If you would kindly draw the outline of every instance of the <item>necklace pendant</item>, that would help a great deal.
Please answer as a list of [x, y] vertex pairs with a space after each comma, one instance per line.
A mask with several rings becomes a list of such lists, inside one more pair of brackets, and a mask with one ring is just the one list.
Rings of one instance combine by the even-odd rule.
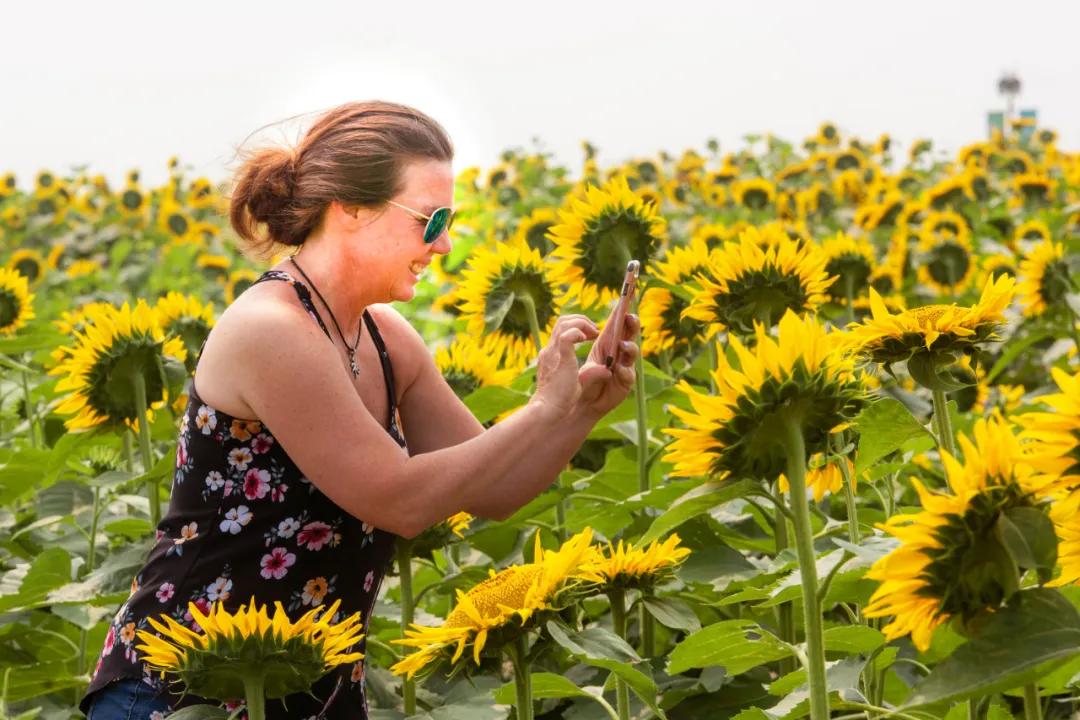
[[355, 356], [352, 352], [349, 352], [349, 356], [350, 364], [351, 371], [354, 378], [358, 377], [360, 373], [360, 369], [356, 361]]

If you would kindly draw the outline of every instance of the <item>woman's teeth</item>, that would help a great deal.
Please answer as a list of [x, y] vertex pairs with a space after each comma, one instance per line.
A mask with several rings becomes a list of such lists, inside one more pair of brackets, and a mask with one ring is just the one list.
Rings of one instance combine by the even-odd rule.
[[418, 275], [422, 273], [425, 267], [426, 266], [422, 263], [414, 261], [415, 262], [410, 263], [409, 268], [413, 274]]

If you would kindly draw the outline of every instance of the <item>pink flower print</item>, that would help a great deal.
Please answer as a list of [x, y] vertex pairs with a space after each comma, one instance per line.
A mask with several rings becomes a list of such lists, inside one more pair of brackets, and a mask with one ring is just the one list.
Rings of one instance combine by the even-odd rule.
[[91, 681], [95, 678], [100, 671], [103, 664], [104, 657], [99, 657], [95, 666], [95, 668], [92, 674]]
[[164, 535], [164, 531], [159, 528], [155, 530], [155, 542], [159, 541]]
[[298, 544], [305, 546], [308, 550], [317, 551], [321, 549], [332, 537], [332, 530], [330, 526], [323, 522], [319, 521], [314, 521], [305, 525], [297, 537]]
[[363, 588], [365, 592], [369, 592], [373, 584], [374, 578], [374, 571], [368, 571], [364, 579], [363, 584]]
[[261, 559], [261, 574], [264, 579], [282, 579], [288, 573], [287, 569], [295, 563], [297, 555], [287, 552], [286, 548], [279, 547], [274, 549], [268, 554], [264, 555]]
[[232, 494], [234, 489], [235, 485], [234, 481], [230, 478], [225, 480], [223, 492], [224, 496], [228, 497]]
[[171, 599], [175, 591], [175, 584], [168, 582], [163, 582], [155, 594], [160, 603], [166, 603]]
[[252, 468], [245, 473], [243, 489], [245, 495], [249, 500], [260, 499], [266, 495], [270, 488], [270, 475], [268, 471], [262, 469]]
[[196, 426], [205, 435], [210, 435], [216, 427], [217, 420], [215, 411], [203, 404], [197, 412], [196, 419]]
[[179, 468], [187, 464], [188, 458], [186, 438], [182, 437], [179, 441], [178, 444], [176, 460], [176, 467]]
[[285, 499], [285, 494], [288, 488], [288, 486], [284, 483], [280, 483], [271, 489], [271, 498], [273, 502], [283, 502]]
[[240, 447], [232, 449], [228, 456], [228, 462], [239, 471], [243, 471], [247, 469], [248, 465], [253, 459], [252, 453], [245, 447]]
[[370, 535], [374, 530], [374, 526], [366, 521], [362, 523], [362, 530], [365, 534]]
[[262, 433], [255, 437], [251, 444], [252, 451], [256, 454], [264, 454], [270, 450], [274, 443], [273, 437], [264, 433]]
[[[203, 596], [192, 601], [202, 615], [208, 615], [210, 610], [211, 604], [209, 600]], [[194, 618], [189, 609], [185, 609], [184, 619], [192, 629], [202, 633], [202, 629]]]
[[116, 636], [116, 625], [110, 625], [104, 644], [102, 652], [103, 656], [111, 653], [115, 644]]
[[277, 527], [277, 535], [282, 538], [287, 539], [292, 537], [300, 527], [299, 522], [295, 519], [290, 517], [280, 521]]
[[211, 471], [207, 476], [205, 482], [210, 491], [216, 491], [222, 488], [225, 484], [225, 480], [221, 473], [217, 471]]
[[236, 507], [231, 508], [226, 512], [225, 519], [220, 522], [219, 529], [223, 532], [235, 535], [240, 533], [241, 529], [249, 523], [253, 516], [248, 507], [244, 505], [240, 505]]
[[231, 588], [233, 584], [232, 580], [222, 576], [217, 578], [214, 582], [209, 585], [206, 590], [208, 599], [212, 602], [225, 601], [231, 596]]

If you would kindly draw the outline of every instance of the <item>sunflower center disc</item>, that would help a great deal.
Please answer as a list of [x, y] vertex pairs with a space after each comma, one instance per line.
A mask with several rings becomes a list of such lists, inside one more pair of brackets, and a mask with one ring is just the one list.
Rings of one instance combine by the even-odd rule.
[[14, 295], [5, 290], [0, 290], [0, 329], [6, 328], [14, 323], [20, 312], [21, 308], [19, 301]]
[[957, 284], [966, 276], [971, 260], [969, 254], [965, 248], [951, 241], [947, 241], [931, 249], [927, 267], [930, 276], [939, 284], [949, 286]]

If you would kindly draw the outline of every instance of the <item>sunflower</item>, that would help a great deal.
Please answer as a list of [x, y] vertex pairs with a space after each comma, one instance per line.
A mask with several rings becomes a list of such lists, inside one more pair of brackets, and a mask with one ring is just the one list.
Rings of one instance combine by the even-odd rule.
[[187, 239], [192, 229], [194, 221], [185, 209], [174, 201], [165, 201], [159, 209], [158, 216], [158, 226], [173, 238], [182, 239]]
[[826, 121], [822, 123], [819, 127], [815, 138], [818, 144], [825, 146], [832, 146], [838, 144], [840, 140], [839, 133], [834, 123]]
[[920, 233], [919, 250], [922, 257], [922, 262], [918, 270], [919, 281], [935, 290], [940, 295], [954, 295], [963, 291], [974, 276], [976, 269], [976, 261], [970, 239], [964, 235], [954, 235], [947, 233], [940, 235], [925, 231]]
[[0, 336], [7, 335], [12, 335], [29, 321], [35, 317], [32, 304], [35, 296], [29, 293], [29, 286], [27, 278], [17, 271], [7, 268], [0, 268]]
[[975, 422], [973, 442], [961, 433], [959, 440], [964, 462], [945, 451], [941, 452], [950, 494], [928, 491], [917, 478], [911, 478], [923, 508], [920, 513], [892, 516], [881, 528], [901, 541], [900, 546], [874, 564], [866, 576], [880, 582], [864, 612], [867, 618], [895, 616], [883, 629], [889, 641], [909, 634], [917, 649], [928, 650], [934, 629], [955, 617], [966, 628], [997, 609], [1017, 587], [1015, 560], [1010, 557], [996, 530], [1000, 516], [1011, 509], [1035, 507], [1052, 487], [1039, 479], [1026, 461], [1020, 442], [1000, 415]]
[[7, 172], [0, 175], [0, 200], [13, 196], [17, 189], [17, 184], [16, 177], [12, 172]]
[[240, 295], [258, 279], [258, 274], [253, 270], [246, 268], [241, 268], [229, 273], [224, 292], [224, 296], [227, 304], [232, 304], [236, 299]]
[[724, 223], [707, 223], [701, 225], [694, 230], [690, 238], [690, 244], [693, 246], [695, 242], [704, 242], [708, 250], [713, 250], [732, 238], [731, 230]]
[[1012, 185], [1016, 201], [1026, 207], [1036, 207], [1049, 204], [1056, 187], [1056, 180], [1047, 177], [1036, 172], [1030, 172], [1018, 175], [1013, 178]]
[[100, 261], [93, 259], [84, 259], [73, 260], [67, 267], [64, 272], [68, 278], [75, 279], [96, 274], [102, 269], [102, 265]]
[[64, 346], [63, 358], [48, 374], [65, 376], [56, 384], [56, 392], [71, 391], [56, 407], [58, 414], [75, 415], [64, 422], [70, 430], [81, 430], [107, 424], [131, 424], [142, 415], [136, 398], [136, 375], [142, 375], [147, 403], [151, 409], [163, 407], [169, 399], [170, 378], [175, 377], [175, 364], [182, 364], [187, 355], [182, 339], [175, 337], [166, 339], [153, 309], [140, 299], [133, 310], [126, 302], [120, 309], [110, 305], [83, 308], [87, 322], [82, 331], [75, 334], [73, 346]]
[[552, 256], [556, 261], [555, 274], [556, 280], [569, 286], [563, 302], [575, 300], [585, 309], [610, 303], [621, 290], [627, 264], [632, 258], [640, 261], [642, 275], [648, 275], [651, 259], [659, 253], [666, 241], [666, 225], [655, 205], [648, 205], [628, 187], [625, 178], [618, 176], [601, 188], [587, 186], [584, 199], [569, 198], [568, 207], [559, 211], [560, 224], [551, 228], [549, 237], [557, 244]]
[[204, 177], [200, 177], [193, 181], [189, 190], [188, 197], [188, 202], [192, 208], [199, 209], [203, 209], [213, 207], [217, 200], [215, 195], [213, 186], [210, 180]]
[[671, 572], [690, 555], [690, 549], [680, 546], [681, 540], [677, 534], [672, 534], [663, 543], [653, 540], [647, 547], [643, 548], [619, 541], [616, 547], [609, 543], [606, 548], [595, 548], [591, 556], [585, 560], [576, 572], [577, 576], [596, 585], [591, 591], [601, 593], [614, 589], [650, 589], [670, 576]]
[[417, 649], [393, 666], [392, 672], [412, 678], [418, 674], [427, 675], [444, 661], [448, 661], [455, 672], [468, 664], [464, 651], [471, 645], [473, 662], [479, 666], [482, 651], [500, 649], [540, 623], [544, 611], [562, 609], [570, 599], [568, 591], [575, 589], [581, 582], [574, 574], [591, 554], [591, 530], [587, 529], [570, 539], [555, 551], [545, 551], [536, 536], [534, 562], [522, 565], [512, 565], [498, 572], [491, 571], [490, 577], [466, 592], [457, 591], [457, 603], [444, 622], [436, 627], [413, 625], [404, 638], [390, 642]]
[[455, 340], [450, 346], [437, 348], [434, 356], [436, 365], [449, 385], [458, 397], [464, 398], [480, 387], [495, 386], [509, 386], [519, 371], [515, 368], [500, 369], [497, 357], [487, 351], [484, 347], [468, 340]]
[[776, 188], [770, 181], [764, 178], [750, 178], [743, 180], [739, 180], [733, 183], [733, 191], [736, 204], [751, 210], [762, 210], [776, 199]]
[[196, 265], [209, 280], [215, 280], [221, 283], [225, 283], [228, 277], [229, 269], [231, 265], [231, 260], [227, 256], [208, 253], [203, 253], [196, 257]]
[[34, 249], [23, 248], [15, 251], [10, 257], [7, 264], [7, 268], [19, 273], [27, 279], [30, 288], [36, 287], [44, 277], [45, 262], [40, 252]]
[[857, 239], [845, 233], [841, 232], [825, 240], [822, 247], [826, 259], [825, 270], [826, 275], [837, 278], [829, 287], [829, 294], [832, 300], [839, 303], [850, 302], [864, 294], [869, 285], [869, 281], [875, 266], [875, 261], [872, 248], [866, 240], [861, 238]]
[[673, 476], [692, 477], [716, 476], [718, 480], [730, 475], [774, 479], [785, 471], [784, 425], [794, 416], [801, 426], [808, 454], [826, 451], [830, 431], [854, 417], [865, 401], [863, 385], [853, 369], [853, 363], [837, 342], [839, 334], [827, 332], [811, 314], [801, 318], [789, 310], [779, 322], [779, 337], [775, 341], [760, 324], [756, 328], [756, 344], [749, 350], [735, 335], [730, 338], [730, 346], [738, 360], [737, 367], [729, 362], [724, 352], [718, 353], [717, 366], [710, 374], [717, 389], [713, 395], [700, 393], [684, 380], [677, 387], [689, 397], [693, 412], [673, 406], [668, 409], [688, 426], [663, 430], [674, 438], [663, 460], [674, 464]]
[[151, 617], [148, 622], [155, 632], [139, 629], [135, 634], [141, 642], [135, 649], [142, 651], [148, 668], [175, 675], [187, 692], [208, 698], [230, 700], [245, 697], [255, 681], [266, 698], [275, 699], [310, 690], [312, 684], [334, 667], [359, 661], [364, 654], [350, 651], [363, 637], [359, 613], [355, 613], [335, 624], [340, 602], [314, 608], [292, 623], [280, 602], [275, 602], [275, 612], [271, 619], [265, 605], [257, 606], [253, 598], [231, 614], [221, 602], [214, 603], [205, 615], [195, 603], [189, 603], [188, 610], [200, 629], [197, 633], [164, 614], [160, 621]]
[[[459, 306], [470, 333], [475, 337], [484, 338], [484, 347], [512, 366], [529, 362], [538, 353], [537, 343], [544, 345], [558, 316], [561, 304], [556, 295], [558, 285], [551, 267], [545, 263], [537, 251], [520, 245], [500, 244], [494, 248], [480, 247], [473, 253], [458, 290]], [[535, 317], [535, 333], [532, 325]]]
[[186, 365], [189, 373], [194, 373], [197, 355], [215, 323], [213, 306], [208, 303], [204, 305], [196, 296], [187, 296], [175, 291], [170, 291], [167, 295], [158, 299], [155, 308], [159, 323], [166, 336], [179, 336], [183, 341], [187, 355]]
[[[849, 324], [845, 342], [863, 356], [888, 368], [893, 363], [906, 361], [919, 357], [918, 363], [929, 363], [930, 368], [937, 369], [953, 364], [963, 355], [971, 355], [979, 345], [996, 339], [996, 331], [1004, 321], [1003, 311], [1011, 302], [1016, 280], [1004, 274], [996, 280], [987, 283], [977, 304], [967, 308], [950, 305], [929, 305], [895, 313], [890, 312], [876, 291], [870, 288], [871, 317], [864, 322]], [[909, 362], [909, 371], [914, 370]]]
[[523, 243], [543, 256], [548, 255], [554, 248], [554, 244], [548, 236], [549, 230], [556, 225], [558, 220], [556, 211], [548, 208], [539, 208], [532, 211], [530, 215], [520, 221], [510, 242]]
[[[812, 491], [815, 502], [821, 502], [827, 492], [833, 494], [840, 492], [844, 486], [844, 474], [839, 463], [844, 462], [847, 466], [847, 472], [850, 477], [855, 478], [855, 467], [851, 460], [846, 457], [842, 458], [832, 457], [825, 463], [823, 454], [817, 454], [810, 458], [805, 480], [807, 488]], [[781, 474], [778, 481], [778, 487], [781, 493], [789, 493], [789, 486], [786, 476]]]
[[645, 290], [640, 301], [638, 312], [642, 329], [642, 352], [648, 356], [654, 356], [665, 350], [671, 350], [676, 354], [683, 354], [705, 339], [699, 322], [685, 317], [683, 313], [689, 304], [685, 298], [673, 290], [684, 286], [709, 268], [709, 250], [705, 240], [696, 235], [687, 248], [673, 247], [664, 261], [657, 261], [655, 269], [655, 277], [659, 282]]
[[971, 241], [971, 231], [969, 223], [963, 215], [952, 210], [945, 211], [932, 211], [928, 213], [922, 223], [922, 233], [939, 238], [946, 237], [962, 238], [964, 240]]
[[128, 184], [123, 190], [119, 192], [116, 199], [117, 206], [124, 217], [131, 219], [142, 219], [148, 206], [147, 197], [137, 184]]
[[851, 148], [852, 149], [842, 150], [829, 154], [827, 160], [827, 165], [830, 172], [841, 172], [852, 169], [857, 170], [862, 170], [866, 167], [867, 163], [865, 156], [859, 150]]
[[1020, 261], [1018, 291], [1024, 315], [1031, 317], [1040, 316], [1052, 311], [1066, 308], [1065, 299], [1068, 293], [1075, 290], [1075, 284], [1071, 277], [1070, 268], [1064, 256], [1064, 245], [1047, 241], [1037, 246]]
[[1002, 275], [1008, 275], [1014, 277], [1017, 275], [1017, 269], [1013, 256], [1000, 253], [984, 256], [981, 262], [981, 285], [985, 286], [986, 282], [995, 280]]
[[1067, 489], [1074, 490], [1080, 486], [1080, 372], [1070, 375], [1059, 368], [1054, 367], [1049, 371], [1061, 392], [1037, 397], [1036, 401], [1049, 407], [1053, 412], [1030, 412], [1018, 416], [1017, 420], [1024, 428], [1023, 437], [1030, 440], [1028, 461], [1039, 471], [1052, 478], [1057, 478]]
[[701, 277], [701, 290], [697, 292], [683, 316], [707, 323], [706, 337], [711, 337], [725, 328], [744, 335], [754, 332], [754, 324], [762, 322], [771, 327], [790, 309], [798, 313], [812, 312], [827, 299], [826, 291], [835, 279], [828, 276], [825, 269], [826, 257], [812, 246], [801, 247], [781, 232], [774, 238], [768, 238], [755, 227], [741, 233], [739, 243], [729, 242], [711, 258], [709, 272]]
[[940, 210], [960, 204], [966, 199], [975, 200], [968, 195], [969, 188], [963, 175], [955, 175], [943, 179], [926, 191], [925, 201], [931, 209]]
[[920, 156], [926, 153], [929, 153], [932, 148], [932, 141], [928, 139], [918, 139], [914, 141], [909, 149], [909, 162], [913, 163], [917, 162]]
[[1013, 236], [1013, 247], [1015, 248], [1025, 241], [1046, 242], [1050, 242], [1052, 238], [1051, 232], [1045, 221], [1038, 219], [1029, 219], [1017, 227]]

